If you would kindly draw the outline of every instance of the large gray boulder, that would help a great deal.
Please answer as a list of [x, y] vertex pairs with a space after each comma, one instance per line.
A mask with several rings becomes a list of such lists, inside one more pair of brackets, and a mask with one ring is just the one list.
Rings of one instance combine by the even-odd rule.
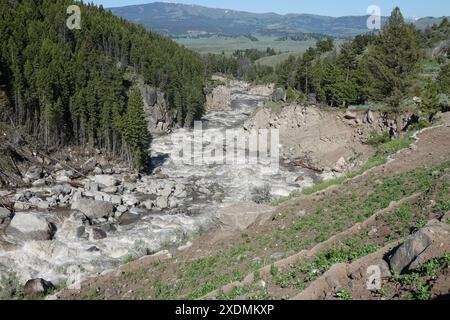
[[414, 270], [421, 264], [433, 258], [440, 256], [446, 252], [450, 252], [450, 225], [448, 224], [433, 220], [425, 227], [421, 229], [414, 234], [397, 249], [390, 259], [390, 265], [392, 270], [397, 273]]
[[83, 214], [79, 213], [73, 213], [69, 218], [65, 219], [61, 226], [58, 229], [55, 235], [55, 240], [76, 240], [85, 235], [85, 227], [84, 223], [83, 218], [86, 219]]
[[113, 213], [114, 209], [112, 204], [108, 202], [103, 201], [99, 201], [87, 199], [81, 199], [72, 203], [71, 210], [77, 210], [81, 212], [86, 215], [89, 219], [98, 219], [111, 216]]
[[116, 178], [114, 176], [108, 175], [96, 175], [95, 178], [95, 182], [105, 186], [108, 187], [113, 187], [118, 185], [120, 181]]
[[219, 220], [224, 226], [227, 229], [242, 231], [248, 229], [249, 227], [257, 222], [263, 223], [269, 219], [272, 215], [274, 211], [272, 207], [264, 205], [257, 204], [252, 202], [242, 202], [224, 208], [219, 211], [217, 216]]
[[0, 223], [5, 219], [10, 217], [11, 216], [11, 212], [7, 209], [2, 207], [0, 207]]
[[275, 102], [278, 102], [283, 101], [281, 102], [286, 102], [286, 94], [285, 90], [281, 88], [277, 88], [274, 92], [272, 96], [272, 100]]
[[5, 232], [8, 237], [14, 240], [24, 241], [41, 240], [48, 240], [52, 239], [55, 229], [53, 225], [47, 221], [47, 219], [41, 215], [37, 213], [16, 213], [8, 227]]

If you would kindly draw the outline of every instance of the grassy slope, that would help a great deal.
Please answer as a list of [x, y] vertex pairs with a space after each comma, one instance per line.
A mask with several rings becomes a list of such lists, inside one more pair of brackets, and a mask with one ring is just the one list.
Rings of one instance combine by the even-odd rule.
[[191, 38], [176, 39], [175, 41], [187, 47], [188, 48], [201, 53], [214, 53], [219, 54], [223, 52], [228, 55], [230, 55], [235, 51], [239, 49], [243, 50], [248, 49], [253, 49], [265, 50], [268, 48], [273, 48], [277, 51], [285, 53], [288, 52], [293, 54], [297, 54], [306, 51], [307, 48], [315, 45], [316, 40], [298, 41], [294, 41], [290, 40], [286, 41], [275, 41], [277, 37], [257, 36], [259, 41], [252, 41], [245, 37], [239, 37], [235, 38], [229, 37], [221, 37], [215, 36], [210, 38], [201, 38], [197, 39]]

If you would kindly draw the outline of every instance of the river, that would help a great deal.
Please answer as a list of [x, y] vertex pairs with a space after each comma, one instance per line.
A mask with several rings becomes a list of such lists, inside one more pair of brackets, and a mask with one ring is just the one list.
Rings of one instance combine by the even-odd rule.
[[[106, 239], [96, 240], [60, 236], [48, 241], [26, 241], [13, 250], [0, 251], [0, 273], [15, 271], [23, 281], [33, 278], [43, 278], [56, 284], [60, 284], [70, 277], [72, 282], [116, 267], [128, 259], [156, 252], [163, 248], [185, 244], [190, 237], [217, 225], [215, 217], [218, 210], [223, 207], [236, 202], [252, 200], [252, 189], [268, 186], [272, 197], [285, 196], [300, 188], [295, 179], [302, 175], [304, 187], [313, 184], [312, 174], [301, 169], [284, 166], [282, 160], [278, 171], [269, 170], [266, 163], [248, 164], [226, 164], [194, 165], [177, 161], [173, 156], [175, 146], [174, 135], [191, 135], [193, 130], [179, 129], [170, 134], [154, 137], [151, 148], [152, 162], [159, 172], [160, 177], [145, 176], [137, 183], [135, 196], [144, 200], [148, 198], [149, 190], [153, 188], [181, 185], [186, 187], [183, 196], [176, 208], [161, 210], [141, 210], [131, 216], [126, 223], [113, 223]], [[202, 121], [203, 137], [224, 135], [226, 130], [240, 128], [245, 120], [259, 107], [263, 106], [269, 97], [249, 94], [247, 84], [239, 83], [232, 90], [232, 99], [231, 110], [206, 114]], [[56, 215], [63, 216], [55, 223], [59, 229], [71, 211], [66, 209], [59, 209], [55, 211], [38, 213], [52, 219]]]

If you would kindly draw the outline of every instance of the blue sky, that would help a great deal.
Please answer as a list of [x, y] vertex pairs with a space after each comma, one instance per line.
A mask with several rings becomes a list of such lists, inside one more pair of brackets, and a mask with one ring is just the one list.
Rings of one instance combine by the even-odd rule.
[[[210, 7], [223, 8], [256, 12], [298, 13], [309, 13], [333, 16], [354, 15], [362, 15], [366, 14], [366, 10], [369, 5], [378, 5], [381, 9], [383, 15], [388, 15], [394, 6], [399, 6], [406, 17], [418, 16], [422, 17], [427, 16], [437, 16], [450, 15], [450, 0], [347, 0], [224, 0], [175, 0], [177, 1], [163, 1], [190, 4], [196, 4]], [[115, 7], [136, 4], [141, 4], [155, 2], [151, 0], [88, 0], [87, 2], [93, 2], [97, 4], [102, 4], [106, 7]]]

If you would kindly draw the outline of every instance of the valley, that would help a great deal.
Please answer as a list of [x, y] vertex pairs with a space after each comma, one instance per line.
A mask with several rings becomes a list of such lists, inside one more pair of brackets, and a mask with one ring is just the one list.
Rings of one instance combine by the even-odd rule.
[[[368, 31], [366, 15], [336, 17], [307, 14], [265, 14], [161, 2], [112, 8], [76, 2], [82, 16], [81, 28], [71, 28], [66, 20], [71, 0], [6, 1], [0, 4], [0, 265], [0, 300], [438, 300], [450, 298], [450, 25], [448, 18], [407, 19], [396, 6], [389, 17], [381, 17], [381, 30]], [[208, 308], [182, 305], [176, 312], [208, 316]]]

